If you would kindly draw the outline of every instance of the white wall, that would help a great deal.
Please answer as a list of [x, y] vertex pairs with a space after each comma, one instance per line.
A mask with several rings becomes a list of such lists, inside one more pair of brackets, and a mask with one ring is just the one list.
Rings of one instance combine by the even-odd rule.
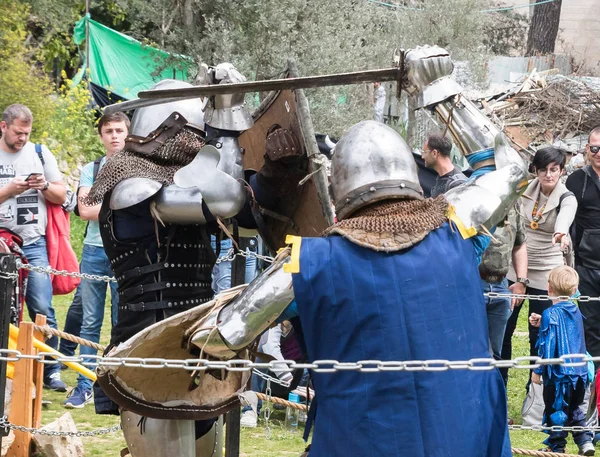
[[[584, 63], [588, 69], [600, 71], [600, 0], [562, 0], [561, 18], [555, 50], [557, 54], [568, 54], [575, 58], [578, 63]], [[505, 6], [519, 6], [534, 3], [534, 0], [501, 0]], [[528, 15], [532, 13], [533, 8], [520, 8], [515, 11]]]

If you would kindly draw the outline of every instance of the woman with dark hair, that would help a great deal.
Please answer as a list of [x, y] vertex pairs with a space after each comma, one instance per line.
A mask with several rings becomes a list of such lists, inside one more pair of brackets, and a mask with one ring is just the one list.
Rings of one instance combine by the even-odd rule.
[[[577, 201], [574, 194], [567, 189], [560, 179], [564, 171], [566, 155], [562, 150], [554, 147], [545, 147], [537, 151], [532, 162], [532, 171], [536, 176], [520, 199], [522, 215], [526, 220], [526, 242], [528, 257], [528, 274], [526, 280], [526, 294], [546, 296], [549, 272], [556, 266], [565, 265], [564, 255], [571, 248], [571, 241], [568, 233], [577, 209]], [[503, 342], [501, 359], [508, 360], [512, 358], [511, 340], [521, 307], [519, 302], [508, 321]], [[541, 314], [552, 304], [551, 300], [539, 300], [529, 299], [529, 316], [533, 313]], [[536, 345], [539, 329], [529, 324], [530, 355], [537, 356]], [[507, 276], [510, 282], [518, 280], [512, 267]]]

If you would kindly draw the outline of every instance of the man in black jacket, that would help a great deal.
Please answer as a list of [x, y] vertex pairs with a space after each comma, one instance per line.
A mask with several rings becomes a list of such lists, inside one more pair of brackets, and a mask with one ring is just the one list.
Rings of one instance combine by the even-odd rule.
[[[567, 188], [576, 195], [578, 207], [572, 232], [576, 267], [580, 277], [579, 290], [583, 296], [600, 296], [600, 155], [600, 126], [593, 129], [589, 136], [586, 151], [590, 164], [572, 173], [566, 181]], [[600, 307], [597, 302], [589, 302], [583, 301], [578, 304], [584, 317], [584, 326], [587, 350], [593, 356], [600, 356]]]

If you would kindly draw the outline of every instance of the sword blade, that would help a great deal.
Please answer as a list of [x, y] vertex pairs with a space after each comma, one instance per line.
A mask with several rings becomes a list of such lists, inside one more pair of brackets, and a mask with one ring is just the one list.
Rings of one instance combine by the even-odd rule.
[[153, 99], [134, 99], [127, 101], [117, 103], [104, 107], [103, 112], [105, 114], [113, 114], [116, 112], [122, 111], [123, 112], [135, 109], [167, 103], [188, 99], [190, 97], [182, 98], [164, 98], [159, 100]]
[[402, 70], [395, 67], [391, 68], [325, 75], [280, 79], [243, 82], [239, 83], [204, 85], [186, 88], [142, 91], [137, 94], [140, 99], [152, 99], [175, 98], [184, 99], [238, 93], [259, 92], [315, 88], [339, 85], [346, 85], [373, 82], [396, 81], [401, 82], [402, 76]]

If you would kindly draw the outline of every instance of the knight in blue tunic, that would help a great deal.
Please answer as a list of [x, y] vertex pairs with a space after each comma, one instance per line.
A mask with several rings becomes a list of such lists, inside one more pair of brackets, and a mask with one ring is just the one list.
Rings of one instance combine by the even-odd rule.
[[[291, 255], [285, 253], [240, 295], [192, 335], [189, 343], [221, 358], [233, 357], [236, 351], [247, 346], [258, 329], [251, 330], [260, 315], [261, 324], [299, 315], [309, 360], [335, 360], [340, 362], [383, 361], [444, 360], [455, 361], [490, 357], [484, 301], [479, 287], [478, 262], [490, 239], [474, 230], [471, 223], [486, 212], [486, 223], [503, 215], [501, 210], [476, 205], [479, 215], [472, 213], [468, 226], [457, 215], [460, 210], [449, 203], [448, 198], [460, 205], [469, 194], [470, 205], [487, 192], [475, 179], [454, 196], [424, 199], [418, 182], [416, 165], [404, 140], [391, 128], [373, 121], [364, 121], [350, 128], [337, 144], [332, 163], [331, 187], [339, 220], [322, 238], [290, 237]], [[498, 370], [475, 371], [467, 370], [408, 370], [374, 372], [346, 370], [313, 373], [317, 407], [309, 457], [386, 456], [412, 456], [510, 457], [505, 388]], [[501, 169], [485, 176], [488, 182], [498, 176], [516, 181], [489, 187], [501, 190], [523, 180], [525, 171], [520, 168], [512, 176]], [[508, 207], [518, 191], [497, 198]]]

